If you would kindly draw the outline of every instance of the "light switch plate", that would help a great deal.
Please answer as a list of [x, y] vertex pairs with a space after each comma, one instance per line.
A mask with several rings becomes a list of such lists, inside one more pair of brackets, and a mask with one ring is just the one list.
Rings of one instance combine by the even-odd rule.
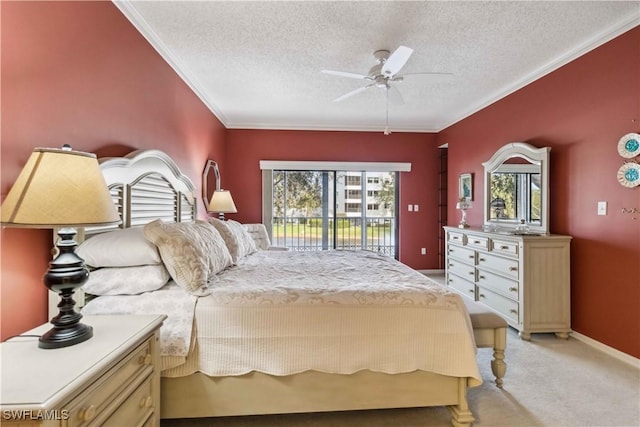
[[411, 212], [413, 211], [413, 206], [414, 205], [410, 204], [408, 206], [408, 211]]
[[418, 212], [419, 210], [419, 205], [417, 204], [415, 204], [413, 210], [414, 208], [414, 212]]
[[599, 201], [597, 205], [597, 213], [600, 217], [601, 216], [607, 215], [607, 202], [605, 201]]

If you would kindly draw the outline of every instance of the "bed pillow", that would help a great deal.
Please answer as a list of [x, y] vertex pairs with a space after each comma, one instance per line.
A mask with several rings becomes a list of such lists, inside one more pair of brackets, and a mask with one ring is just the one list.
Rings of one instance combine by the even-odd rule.
[[163, 263], [156, 247], [146, 239], [142, 227], [121, 229], [96, 235], [88, 238], [78, 247], [76, 253], [84, 260], [87, 265], [97, 268], [102, 267], [123, 267], [147, 265], [155, 265]]
[[84, 284], [82, 288], [86, 293], [94, 295], [134, 295], [152, 291], [159, 289], [165, 285], [169, 280], [170, 276], [163, 264], [151, 265], [127, 267], [107, 267], [98, 269], [91, 272], [88, 281]]
[[213, 225], [223, 238], [232, 258], [233, 262], [236, 263], [245, 256], [257, 251], [257, 248], [254, 240], [248, 232], [239, 222], [231, 220], [223, 221], [216, 218], [209, 218], [209, 222]]
[[222, 237], [216, 229], [207, 222], [198, 220], [190, 223], [165, 223], [161, 220], [156, 220], [144, 226], [144, 234], [151, 242], [157, 246], [165, 266], [176, 283], [192, 294], [201, 296], [208, 295], [207, 284], [214, 279], [215, 275], [227, 267], [233, 264], [231, 256]]
[[232, 220], [227, 220], [227, 224], [237, 238], [239, 245], [239, 254], [238, 252], [239, 259], [243, 257], [251, 254], [257, 251], [257, 247], [255, 241], [246, 228], [240, 223], [236, 221]]

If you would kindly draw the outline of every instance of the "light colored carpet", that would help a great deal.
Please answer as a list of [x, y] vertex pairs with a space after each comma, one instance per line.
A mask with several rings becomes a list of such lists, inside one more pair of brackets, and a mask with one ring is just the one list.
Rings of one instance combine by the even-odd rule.
[[[572, 338], [566, 341], [558, 339], [552, 334], [533, 334], [531, 342], [521, 341], [514, 329], [509, 329], [506, 355], [507, 371], [503, 390], [495, 387], [490, 367], [491, 349], [478, 349], [478, 360], [484, 383], [468, 392], [469, 404], [476, 418], [475, 427], [533, 427], [538, 426], [561, 427], [603, 427], [640, 426], [640, 370]], [[446, 408], [418, 408], [303, 414], [252, 416], [178, 420], [162, 420], [161, 427], [386, 427], [441, 427], [450, 426], [450, 417]]]

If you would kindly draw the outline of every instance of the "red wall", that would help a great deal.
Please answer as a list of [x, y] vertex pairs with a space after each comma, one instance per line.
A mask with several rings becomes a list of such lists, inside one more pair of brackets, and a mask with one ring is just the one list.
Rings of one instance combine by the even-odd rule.
[[[224, 128], [221, 124], [111, 2], [1, 2], [2, 97], [1, 102], [1, 190], [3, 199], [35, 146], [58, 147], [67, 142], [80, 151], [95, 152], [99, 157], [123, 155], [135, 149], [154, 148], [168, 152], [199, 188], [201, 174], [206, 159], [224, 157]], [[42, 276], [47, 267], [53, 234], [47, 230], [3, 229], [0, 279], [0, 339], [23, 332], [47, 320], [46, 289], [42, 283]]]
[[[436, 145], [434, 134], [407, 133], [396, 133], [386, 136], [381, 132], [275, 131], [249, 130], [228, 130], [224, 174], [221, 178], [225, 188], [231, 191], [239, 212], [234, 218], [246, 222], [262, 222], [262, 185], [259, 160], [357, 161], [366, 162], [384, 161], [389, 162], [412, 162], [412, 172], [402, 172], [400, 179], [400, 211], [399, 215], [400, 233], [399, 257], [402, 262], [416, 269], [438, 268], [437, 182], [439, 165], [438, 160], [439, 150]], [[407, 204], [419, 204], [419, 212], [408, 212]], [[427, 249], [427, 255], [419, 254], [422, 247]]]
[[[640, 216], [620, 213], [623, 207], [640, 209], [640, 186], [630, 190], [617, 183], [616, 174], [623, 161], [617, 152], [617, 141], [628, 132], [640, 132], [640, 26], [632, 30], [479, 112], [439, 133], [438, 143], [449, 143], [448, 188], [456, 188], [458, 174], [466, 172], [474, 172], [474, 199], [483, 200], [482, 163], [490, 158], [494, 151], [507, 142], [524, 141], [540, 147], [551, 146], [550, 226], [553, 233], [571, 235], [572, 327], [575, 331], [636, 357], [640, 357]], [[482, 225], [482, 208], [469, 210], [468, 218], [472, 225]], [[454, 208], [456, 195], [449, 193], [449, 221], [460, 217]], [[597, 201], [608, 201], [608, 216], [596, 216]]]

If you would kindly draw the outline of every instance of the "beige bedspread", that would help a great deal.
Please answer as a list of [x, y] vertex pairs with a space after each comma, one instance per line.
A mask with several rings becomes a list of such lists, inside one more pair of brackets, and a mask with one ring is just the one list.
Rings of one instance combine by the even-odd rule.
[[472, 329], [461, 297], [449, 291], [417, 272], [389, 257], [366, 251], [283, 252], [278, 251], [260, 251], [245, 258], [237, 265], [222, 272], [211, 285], [212, 295], [199, 298], [195, 309], [195, 343], [184, 364], [164, 371], [163, 376], [184, 376], [199, 371], [212, 376], [241, 375], [255, 370], [274, 375], [289, 375], [308, 370], [341, 374], [350, 374], [364, 369], [387, 373], [399, 373], [423, 370], [445, 375], [471, 378], [470, 386], [478, 385], [482, 381], [477, 367]]

